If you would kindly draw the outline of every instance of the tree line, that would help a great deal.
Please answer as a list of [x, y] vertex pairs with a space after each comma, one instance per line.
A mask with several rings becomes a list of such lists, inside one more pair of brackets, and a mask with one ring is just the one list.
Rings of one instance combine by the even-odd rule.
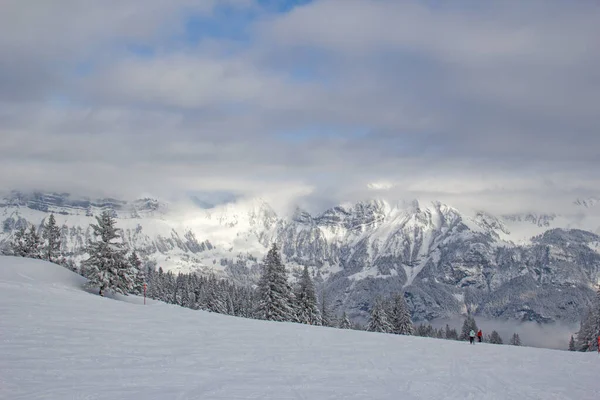
[[[415, 329], [415, 335], [418, 336], [442, 339], [465, 341], [469, 339], [469, 335], [472, 330], [477, 333], [479, 328], [474, 317], [469, 314], [465, 319], [460, 333], [455, 329], [446, 324], [445, 328], [435, 328], [430, 324], [420, 324]], [[504, 341], [501, 336], [496, 330], [492, 330], [492, 332], [488, 334], [484, 334], [482, 338], [482, 342], [493, 344], [504, 344]], [[509, 345], [520, 346], [522, 345], [521, 339], [518, 333], [514, 333], [508, 343]]]
[[[317, 298], [315, 285], [306, 266], [293, 286], [288, 280], [288, 275], [276, 244], [272, 245], [262, 263], [260, 279], [255, 287], [237, 285], [214, 276], [201, 276], [195, 273], [181, 273], [165, 272], [150, 262], [143, 265], [135, 250], [129, 251], [121, 239], [115, 218], [108, 212], [103, 212], [91, 226], [93, 234], [86, 247], [87, 258], [78, 269], [73, 262], [61, 255], [61, 232], [52, 213], [40, 228], [41, 235], [33, 225], [17, 229], [10, 247], [13, 255], [47, 260], [67, 267], [86, 277], [90, 286], [97, 288], [100, 295], [108, 291], [125, 295], [130, 294], [142, 295], [145, 283], [148, 289], [146, 294], [149, 298], [184, 307], [242, 317], [276, 321], [281, 321], [403, 335], [413, 335], [453, 340], [467, 340], [471, 329], [477, 332], [477, 324], [472, 316], [466, 317], [460, 334], [448, 326], [438, 329], [426, 324], [415, 326], [411, 320], [410, 312], [403, 292], [375, 301], [365, 326], [351, 322], [345, 312], [340, 316], [335, 316], [327, 305], [325, 291]], [[579, 333], [591, 331], [593, 324], [600, 322], [600, 307], [596, 307], [597, 312], [590, 314]], [[483, 340], [490, 343], [502, 344], [503, 340], [495, 330]], [[522, 344], [516, 332], [508, 343], [515, 345]], [[583, 334], [581, 341], [591, 335]], [[600, 305], [600, 290], [597, 301]]]
[[19, 227], [14, 234], [13, 240], [10, 246], [10, 254], [17, 256], [45, 260], [63, 265], [67, 264], [66, 258], [61, 255], [61, 231], [56, 222], [54, 215], [52, 213], [48, 218], [48, 222], [43, 222], [40, 230], [41, 234], [33, 224]]
[[600, 338], [600, 285], [594, 299], [585, 317], [581, 321], [579, 330], [575, 337], [571, 336], [569, 343], [569, 351], [598, 351], [598, 338]]

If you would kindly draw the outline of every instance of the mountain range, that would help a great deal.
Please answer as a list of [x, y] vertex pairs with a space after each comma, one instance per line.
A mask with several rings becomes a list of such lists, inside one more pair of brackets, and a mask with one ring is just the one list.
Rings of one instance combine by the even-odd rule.
[[544, 322], [576, 322], [585, 312], [593, 297], [600, 272], [600, 202], [593, 198], [575, 200], [564, 214], [532, 212], [502, 215], [477, 210], [461, 211], [440, 202], [399, 201], [393, 202], [377, 199], [336, 206], [316, 215], [299, 208], [288, 215], [279, 215], [266, 201], [259, 199], [239, 199], [226, 204], [201, 206], [196, 202], [168, 203], [150, 197], [133, 201], [79, 198], [66, 193], [28, 193], [13, 191], [0, 196], [0, 247], [7, 247], [16, 229], [29, 222], [39, 227], [52, 212], [62, 229], [62, 252], [77, 263], [85, 258], [85, 246], [91, 235], [90, 225], [101, 212], [107, 210], [113, 214], [127, 246], [138, 251], [145, 259], [166, 270], [217, 274], [244, 284], [255, 284], [259, 271], [259, 265], [270, 244], [277, 242], [293, 280], [304, 265], [309, 267], [321, 294], [337, 314], [346, 311], [355, 321], [364, 321], [375, 300], [403, 290], [415, 321], [426, 321], [469, 313], [495, 319]]

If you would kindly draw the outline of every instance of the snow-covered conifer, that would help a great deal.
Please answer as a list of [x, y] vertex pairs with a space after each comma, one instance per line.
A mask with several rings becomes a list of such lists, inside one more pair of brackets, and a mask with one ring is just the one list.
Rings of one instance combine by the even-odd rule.
[[86, 251], [90, 257], [82, 263], [87, 267], [89, 284], [93, 286], [99, 287], [101, 296], [107, 290], [122, 294], [126, 294], [132, 290], [135, 273], [135, 271], [126, 258], [126, 251], [122, 243], [118, 242], [120, 237], [115, 226], [115, 221], [109, 212], [103, 212], [100, 217], [96, 217], [97, 223], [91, 225], [96, 240], [90, 240]]
[[391, 309], [391, 314], [389, 319], [393, 327], [393, 333], [397, 334], [406, 335], [412, 335], [414, 331], [413, 325], [406, 301], [402, 293], [395, 296], [393, 301], [393, 305]]
[[266, 255], [262, 268], [262, 273], [258, 285], [258, 297], [257, 318], [276, 321], [293, 321], [296, 319], [291, 301], [292, 297], [291, 287], [288, 282], [285, 267], [282, 262], [276, 244], [273, 245]]
[[309, 274], [308, 267], [305, 266], [301, 275], [295, 295], [296, 309], [298, 322], [313, 325], [321, 325], [321, 317], [317, 303], [317, 299], [315, 294], [315, 290], [313, 282]]
[[377, 332], [390, 333], [393, 331], [393, 327], [388, 320], [384, 307], [381, 301], [376, 301], [373, 307], [367, 326], [366, 330], [372, 332]]
[[470, 331], [472, 330], [477, 333], [478, 332], [478, 328], [475, 319], [470, 315], [468, 315], [463, 324], [463, 326], [461, 332], [460, 340], [468, 340]]
[[576, 348], [581, 351], [596, 351], [598, 348], [597, 338], [600, 334], [600, 289], [599, 287], [595, 298], [587, 314], [581, 322], [580, 329], [577, 335], [577, 339]]
[[39, 235], [34, 225], [30, 225], [30, 228], [26, 235], [25, 239], [27, 251], [27, 257], [31, 258], [40, 259], [42, 258], [42, 250], [43, 244], [42, 239]]
[[521, 346], [521, 340], [518, 334], [516, 333], [514, 333], [510, 341], [510, 345], [519, 346]]
[[205, 301], [205, 306], [207, 311], [215, 312], [216, 313], [227, 314], [227, 307], [226, 294], [220, 289], [219, 284], [215, 276], [211, 276], [207, 283], [207, 287], [205, 292], [206, 296]]
[[134, 276], [134, 280], [132, 292], [139, 295], [143, 294], [143, 286], [146, 281], [146, 276], [145, 269], [142, 265], [142, 261], [139, 258], [135, 250], [134, 250], [128, 258], [129, 265], [133, 268], [135, 274]]
[[321, 325], [329, 327], [335, 327], [336, 325], [335, 317], [330, 309], [329, 302], [329, 298], [327, 292], [323, 286], [321, 290], [321, 295], [319, 301], [319, 306], [321, 318]]
[[26, 240], [27, 236], [27, 232], [25, 226], [21, 226], [15, 233], [12, 241], [10, 246], [11, 254], [15, 256], [23, 257], [27, 257], [28, 253], [27, 242]]
[[59, 259], [60, 255], [61, 239], [61, 229], [57, 226], [54, 214], [50, 214], [47, 222], [43, 225], [42, 232], [42, 238], [44, 239], [43, 252], [43, 258], [50, 262], [55, 262]]
[[497, 331], [493, 330], [490, 336], [489, 343], [494, 344], [503, 344], [503, 340], [502, 339]]
[[570, 351], [574, 351], [576, 350], [575, 341], [573, 335], [571, 335], [571, 338], [570, 338], [568, 350]]
[[346, 313], [344, 311], [341, 318], [340, 317], [340, 322], [338, 327], [341, 329], [351, 329], [352, 327], [351, 323]]
[[451, 340], [458, 340], [458, 334], [456, 330], [457, 329], [451, 329], [449, 325], [447, 324], [446, 323], [445, 334], [445, 338]]

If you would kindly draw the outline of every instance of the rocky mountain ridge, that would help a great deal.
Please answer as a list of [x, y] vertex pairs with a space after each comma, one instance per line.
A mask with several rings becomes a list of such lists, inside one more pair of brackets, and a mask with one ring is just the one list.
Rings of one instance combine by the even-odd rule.
[[[289, 217], [280, 216], [263, 200], [255, 199], [204, 209], [198, 207], [186, 209], [149, 198], [134, 201], [75, 199], [67, 194], [53, 194], [13, 192], [0, 198], [1, 246], [6, 246], [16, 229], [26, 223], [41, 224], [52, 211], [63, 231], [63, 253], [78, 262], [85, 256], [83, 250], [91, 232], [89, 226], [101, 211], [110, 210], [117, 219], [126, 244], [165, 269], [187, 271], [214, 272], [238, 281], [252, 283], [256, 279], [259, 262], [272, 241], [279, 244], [292, 275], [304, 265], [309, 266], [316, 280], [337, 312], [345, 311], [358, 320], [364, 319], [376, 298], [404, 289], [414, 320], [426, 320], [449, 317], [468, 312], [492, 318], [528, 320], [541, 322], [574, 321], [584, 312], [593, 295], [593, 287], [600, 271], [600, 237], [591, 231], [554, 226], [562, 217], [558, 215], [528, 213], [498, 216], [481, 211], [469, 215], [440, 202], [422, 204], [416, 201], [391, 203], [381, 200], [372, 200], [337, 206], [315, 215], [299, 208]], [[527, 244], [517, 241], [510, 235], [525, 228], [533, 233]]]

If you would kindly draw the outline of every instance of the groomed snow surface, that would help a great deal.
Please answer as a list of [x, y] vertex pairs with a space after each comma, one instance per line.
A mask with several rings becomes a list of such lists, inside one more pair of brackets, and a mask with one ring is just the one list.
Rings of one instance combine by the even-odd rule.
[[596, 354], [468, 343], [409, 337], [243, 319], [181, 308], [152, 301], [144, 307], [139, 297], [102, 298], [83, 289], [84, 279], [63, 268], [40, 261], [0, 256], [0, 399], [160, 399], [366, 399], [408, 400], [413, 399], [600, 399], [600, 357]]

